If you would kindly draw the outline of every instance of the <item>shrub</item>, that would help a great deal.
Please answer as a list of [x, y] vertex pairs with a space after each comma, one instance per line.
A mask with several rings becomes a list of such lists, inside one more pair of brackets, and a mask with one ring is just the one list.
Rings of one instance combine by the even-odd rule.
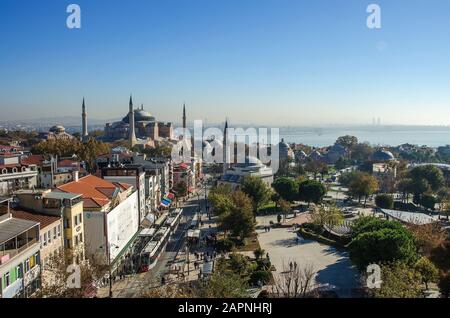
[[380, 194], [376, 196], [375, 201], [377, 207], [384, 209], [392, 209], [394, 205], [394, 202], [393, 197], [387, 194]]
[[226, 238], [217, 242], [216, 248], [219, 253], [225, 253], [229, 252], [235, 247], [235, 243], [231, 240]]
[[252, 273], [250, 277], [250, 281], [249, 281], [251, 285], [256, 286], [261, 282], [262, 284], [266, 284], [270, 282], [271, 278], [271, 274], [269, 271], [265, 270], [257, 270]]

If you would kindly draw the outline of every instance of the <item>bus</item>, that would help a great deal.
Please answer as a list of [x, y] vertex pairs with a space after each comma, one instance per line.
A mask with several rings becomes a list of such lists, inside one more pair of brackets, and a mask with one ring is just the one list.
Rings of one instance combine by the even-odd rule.
[[156, 264], [159, 258], [162, 254], [166, 247], [169, 240], [170, 234], [170, 227], [161, 227], [155, 234], [151, 241], [147, 244], [140, 254], [140, 272], [146, 272], [153, 268]]

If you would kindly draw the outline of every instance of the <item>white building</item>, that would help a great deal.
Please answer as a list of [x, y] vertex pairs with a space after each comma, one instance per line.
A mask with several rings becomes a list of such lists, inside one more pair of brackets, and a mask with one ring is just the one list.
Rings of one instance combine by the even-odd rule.
[[83, 198], [83, 208], [86, 255], [90, 258], [95, 260], [99, 263], [113, 264], [119, 260], [121, 255], [125, 254], [128, 247], [138, 232], [139, 226], [139, 197], [138, 193], [132, 185], [120, 182], [112, 182], [90, 175], [58, 187], [59, 191], [82, 194]]
[[228, 184], [235, 188], [239, 187], [245, 177], [251, 176], [261, 178], [266, 184], [270, 186], [272, 184], [274, 177], [273, 169], [265, 165], [258, 159], [254, 157], [246, 157], [245, 163], [234, 164], [231, 168], [227, 169], [225, 174], [219, 179], [218, 184]]

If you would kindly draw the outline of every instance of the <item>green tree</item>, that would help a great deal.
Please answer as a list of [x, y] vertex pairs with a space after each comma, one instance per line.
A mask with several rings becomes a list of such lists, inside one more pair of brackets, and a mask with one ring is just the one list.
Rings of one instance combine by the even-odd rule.
[[267, 203], [271, 196], [270, 190], [266, 183], [259, 177], [249, 176], [250, 177], [245, 177], [242, 183], [241, 188], [242, 192], [246, 193], [251, 199], [253, 204], [253, 212], [255, 216], [260, 208]]
[[373, 221], [372, 218], [366, 218], [355, 226], [357, 227], [352, 229], [352, 239], [349, 245], [350, 259], [362, 270], [370, 264], [375, 264], [388, 263], [396, 261], [400, 261], [413, 265], [417, 258], [417, 251], [412, 234], [397, 222], [392, 221], [378, 220], [382, 222]]
[[445, 179], [442, 170], [435, 166], [431, 165], [426, 165], [424, 166], [419, 166], [412, 169], [409, 174], [411, 179], [415, 181], [421, 180], [426, 180], [430, 187], [433, 192], [436, 192], [442, 188], [445, 184]]
[[431, 282], [437, 282], [439, 275], [438, 269], [436, 267], [429, 259], [425, 257], [421, 257], [417, 262], [415, 265], [415, 270], [420, 274], [422, 282], [425, 284], [426, 289], [428, 289], [428, 284]]
[[294, 201], [298, 199], [298, 183], [295, 179], [283, 177], [279, 177], [281, 178], [276, 178], [272, 184], [272, 186], [278, 195], [283, 199], [290, 202]]
[[307, 180], [299, 184], [299, 199], [308, 203], [308, 205], [312, 202], [317, 204], [321, 201], [326, 194], [326, 192], [327, 192], [325, 187], [321, 182], [313, 180]]
[[381, 266], [381, 273], [382, 281], [380, 289], [374, 289], [374, 297], [379, 298], [417, 298], [421, 297], [421, 292], [420, 275], [416, 271], [406, 264], [398, 262]]
[[384, 209], [392, 209], [394, 205], [394, 201], [391, 195], [385, 194], [379, 194], [381, 195], [377, 195], [375, 199], [375, 204], [376, 202], [377, 207]]
[[358, 140], [357, 137], [348, 135], [347, 135], [339, 137], [336, 141], [335, 144], [340, 145], [350, 150], [351, 149], [352, 149], [358, 144]]
[[249, 197], [244, 193], [240, 191], [232, 192], [231, 198], [232, 204], [228, 212], [222, 214], [219, 218], [219, 227], [226, 232], [230, 232], [234, 237], [239, 237], [241, 241], [250, 236], [253, 232], [255, 228], [255, 222], [254, 217], [252, 211], [252, 203]]
[[429, 210], [434, 210], [437, 200], [432, 194], [427, 193], [420, 195], [420, 205]]

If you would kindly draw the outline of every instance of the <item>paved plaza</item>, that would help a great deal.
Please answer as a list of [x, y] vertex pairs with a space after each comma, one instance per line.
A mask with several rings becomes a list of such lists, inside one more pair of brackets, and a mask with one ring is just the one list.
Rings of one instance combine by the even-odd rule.
[[[315, 241], [300, 238], [297, 244], [297, 234], [290, 229], [282, 228], [276, 228], [266, 232], [263, 230], [258, 230], [258, 236], [261, 248], [268, 252], [271, 260], [276, 269], [275, 275], [279, 275], [283, 270], [283, 266], [295, 261], [300, 267], [311, 264], [316, 272], [315, 283], [318, 287], [320, 286], [335, 291], [339, 297], [350, 297], [353, 289], [358, 287], [358, 276], [357, 271], [352, 265], [346, 252], [343, 252], [327, 245], [321, 244]], [[268, 216], [261, 220], [264, 225], [269, 220]]]

